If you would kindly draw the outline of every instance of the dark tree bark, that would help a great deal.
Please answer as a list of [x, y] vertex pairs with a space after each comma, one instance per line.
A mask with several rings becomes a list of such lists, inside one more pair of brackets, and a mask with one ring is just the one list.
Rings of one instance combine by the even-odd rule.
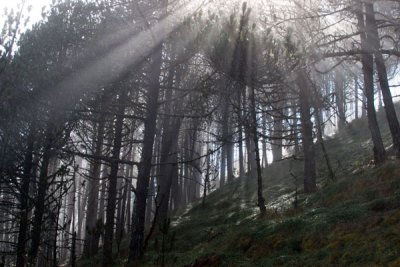
[[253, 86], [250, 86], [250, 105], [251, 111], [250, 109], [251, 117], [251, 136], [253, 140], [254, 144], [255, 161], [256, 165], [257, 177], [257, 204], [259, 208], [262, 215], [264, 215], [266, 212], [265, 200], [263, 196], [263, 191], [262, 172], [260, 159], [259, 146], [259, 141], [257, 127], [256, 103], [255, 100], [255, 91]]
[[239, 171], [239, 176], [242, 177], [245, 175], [244, 159], [243, 144], [243, 103], [242, 99], [243, 95], [243, 90], [240, 85], [239, 87], [238, 85], [236, 96], [237, 105], [236, 112], [237, 125], [238, 139], [238, 151]]
[[345, 102], [345, 92], [344, 94], [345, 86], [345, 78], [341, 70], [336, 70], [334, 79], [335, 89], [336, 102], [337, 114], [338, 118], [337, 120], [338, 124], [337, 126], [339, 131], [343, 130], [344, 127], [346, 122], [345, 107], [346, 103]]
[[380, 50], [380, 42], [374, 10], [373, 3], [369, 2], [365, 2], [366, 14], [366, 27], [368, 30], [367, 35], [368, 43], [372, 44], [373, 53], [375, 57], [375, 62], [379, 79], [380, 88], [382, 93], [383, 99], [385, 106], [385, 110], [388, 123], [389, 127], [392, 137], [393, 145], [396, 157], [400, 159], [400, 125], [397, 116], [395, 108], [393, 102], [389, 84], [388, 81], [387, 71], [384, 59], [382, 54]]
[[112, 248], [114, 232], [114, 225], [116, 205], [117, 186], [118, 172], [119, 166], [118, 161], [120, 158], [121, 147], [123, 134], [123, 118], [125, 111], [125, 101], [126, 93], [124, 92], [120, 94], [120, 99], [118, 102], [118, 106], [115, 124], [115, 133], [114, 137], [109, 181], [107, 201], [106, 214], [106, 218], [104, 238], [103, 253], [103, 266], [109, 266], [112, 262]]
[[156, 48], [151, 58], [151, 69], [149, 90], [147, 92], [147, 114], [144, 126], [144, 130], [143, 149], [141, 161], [139, 166], [139, 170], [137, 182], [135, 203], [134, 207], [134, 211], [132, 215], [132, 231], [129, 254], [129, 263], [132, 263], [143, 255], [144, 233], [146, 207], [146, 203], [148, 192], [149, 179], [150, 175], [153, 152], [154, 139], [156, 131], [156, 125], [158, 106], [158, 99], [160, 87], [159, 80], [161, 71], [162, 51], [162, 44], [159, 44]]
[[221, 165], [220, 188], [227, 182], [233, 181], [233, 149], [232, 130], [231, 123], [232, 125], [231, 113], [230, 115], [231, 108], [229, 96], [229, 90], [226, 86], [220, 89], [225, 91], [221, 92], [222, 110], [222, 122], [221, 126], [222, 130], [222, 137], [221, 160]]
[[[87, 257], [91, 257], [95, 255], [98, 251], [98, 237], [97, 237], [100, 233], [100, 229], [97, 229], [98, 197], [99, 199], [99, 185], [101, 166], [101, 161], [98, 159], [93, 159], [90, 166], [88, 188], [88, 204], [86, 216], [85, 236], [83, 256]], [[98, 122], [96, 136], [93, 141], [94, 141], [94, 156], [99, 156], [102, 152], [102, 147], [104, 139], [104, 134], [105, 124], [103, 115], [101, 115]]]
[[234, 178], [233, 168], [234, 158], [234, 146], [232, 128], [232, 118], [230, 118], [228, 124], [228, 133], [227, 138], [226, 149], [227, 173], [227, 180], [228, 182], [232, 182]]
[[188, 202], [190, 203], [196, 200], [198, 193], [199, 164], [199, 160], [193, 160], [198, 154], [199, 147], [198, 142], [199, 134], [198, 129], [198, 123], [197, 119], [192, 122], [192, 129], [190, 132], [189, 143], [190, 145], [188, 159], [186, 159], [190, 161], [187, 178], [188, 178], [188, 186], [187, 190]]
[[155, 184], [157, 183], [158, 185], [158, 179], [157, 175], [160, 174], [160, 165], [161, 141], [161, 137], [160, 139], [162, 127], [158, 127], [162, 122], [158, 119], [156, 128], [157, 130], [155, 137], [155, 144], [153, 148], [153, 165], [155, 165], [151, 170], [151, 174], [147, 199], [146, 207], [145, 224], [146, 226], [150, 226], [152, 224], [153, 218], [153, 209], [155, 205], [154, 203], [154, 199], [156, 196], [156, 188]]
[[[160, 187], [158, 199], [159, 201], [159, 208], [158, 219], [159, 223], [164, 224], [168, 217], [168, 209], [169, 205], [171, 188], [175, 173], [175, 169], [177, 164], [178, 142], [178, 138], [181, 125], [181, 117], [175, 117], [171, 119], [168, 115], [163, 121], [162, 129], [163, 127], [160, 161], [160, 174], [159, 183]], [[173, 112], [172, 106], [177, 103], [171, 102], [173, 95], [172, 89], [170, 89], [166, 93], [166, 97], [165, 99], [168, 104], [165, 110], [167, 114], [178, 114], [177, 107]], [[173, 73], [169, 79], [173, 79]], [[172, 88], [172, 82], [169, 86]]]
[[271, 149], [273, 158], [273, 162], [276, 162], [281, 160], [283, 156], [282, 152], [283, 138], [282, 139], [283, 133], [283, 118], [282, 120], [283, 112], [282, 103], [277, 103], [277, 107], [275, 107], [274, 116], [272, 117], [273, 125], [272, 133], [273, 139], [271, 143]]
[[298, 73], [297, 80], [299, 91], [300, 109], [301, 119], [300, 117], [301, 125], [302, 139], [304, 158], [304, 190], [306, 193], [315, 192], [316, 190], [316, 176], [315, 155], [315, 151], [313, 137], [313, 125], [311, 120], [312, 114], [311, 115], [310, 93], [310, 89], [308, 85], [308, 79], [307, 74], [303, 69]]
[[220, 166], [220, 187], [223, 187], [225, 185], [226, 175], [226, 152], [227, 154], [226, 148], [226, 144], [224, 143], [221, 148]]
[[187, 204], [189, 201], [189, 187], [190, 181], [188, 178], [190, 175], [190, 171], [188, 162], [190, 159], [190, 148], [191, 148], [189, 144], [190, 144], [190, 131], [189, 131], [185, 134], [184, 139], [184, 160], [187, 162], [183, 164], [184, 185], [183, 194], [184, 204]]
[[[326, 148], [324, 139], [323, 138], [323, 133], [322, 122], [321, 118], [322, 116], [320, 108], [322, 107], [322, 103], [319, 102], [321, 101], [316, 101], [315, 105], [314, 106], [316, 113], [314, 117], [315, 117], [316, 126], [317, 130], [317, 139], [321, 147], [322, 152], [327, 166], [330, 178], [333, 182], [335, 180], [335, 176], [331, 163], [328, 152]], [[314, 93], [317, 94], [316, 90], [314, 90]]]
[[151, 225], [153, 213], [153, 209], [154, 203], [153, 205], [153, 200], [155, 193], [155, 184], [154, 186], [155, 181], [154, 177], [156, 174], [155, 168], [153, 168], [151, 172], [151, 176], [149, 184], [149, 188], [146, 206], [145, 225]]
[[[127, 231], [128, 233], [131, 228], [131, 203], [132, 187], [132, 183], [130, 182], [128, 183], [127, 194], [127, 199], [126, 216], [126, 221], [127, 219], [126, 226]], [[133, 173], [133, 169], [131, 167], [130, 177], [132, 177]]]
[[[172, 181], [171, 194], [171, 198], [173, 205], [173, 209], [177, 209], [181, 207], [182, 206], [181, 199], [181, 191], [182, 191], [179, 181], [180, 176], [178, 164], [174, 164], [173, 167]], [[179, 161], [178, 160], [178, 154], [176, 154], [175, 157], [175, 162]]]
[[263, 168], [266, 168], [268, 165], [267, 146], [267, 140], [268, 142], [266, 135], [267, 137], [267, 123], [266, 114], [262, 114], [262, 132], [264, 136], [262, 142], [262, 151], [263, 155], [262, 158], [262, 164]]
[[118, 253], [120, 250], [120, 245], [125, 232], [124, 226], [125, 224], [126, 205], [129, 186], [130, 181], [129, 178], [128, 178], [131, 172], [130, 169], [133, 167], [129, 166], [126, 166], [125, 173], [125, 178], [123, 181], [123, 185], [122, 185], [120, 197], [118, 205], [118, 211], [116, 227], [116, 238], [118, 249]]
[[25, 267], [25, 258], [27, 237], [27, 233], [29, 225], [29, 212], [28, 208], [29, 200], [29, 191], [30, 185], [31, 175], [33, 164], [34, 135], [34, 129], [31, 129], [27, 140], [27, 148], [25, 154], [23, 168], [23, 173], [20, 196], [20, 222], [18, 234], [17, 252], [17, 256], [16, 267]]
[[366, 97], [366, 107], [367, 111], [368, 125], [373, 143], [373, 150], [375, 163], [378, 164], [382, 163], [386, 158], [386, 154], [382, 139], [379, 128], [376, 116], [376, 112], [374, 104], [374, 96], [373, 73], [373, 58], [372, 53], [367, 37], [366, 32], [370, 32], [366, 27], [363, 14], [363, 8], [361, 3], [357, 3], [356, 12], [358, 23], [358, 27], [360, 31], [361, 46], [362, 50], [368, 52], [361, 55], [361, 59], [364, 82], [364, 93]]
[[43, 216], [45, 211], [45, 205], [46, 197], [48, 186], [48, 169], [50, 161], [51, 156], [51, 152], [53, 145], [54, 141], [54, 137], [55, 125], [49, 121], [47, 126], [45, 138], [45, 143], [43, 148], [43, 152], [40, 170], [37, 192], [33, 222], [33, 227], [31, 233], [31, 247], [29, 253], [29, 263], [32, 267], [35, 265], [41, 241], [43, 220]]

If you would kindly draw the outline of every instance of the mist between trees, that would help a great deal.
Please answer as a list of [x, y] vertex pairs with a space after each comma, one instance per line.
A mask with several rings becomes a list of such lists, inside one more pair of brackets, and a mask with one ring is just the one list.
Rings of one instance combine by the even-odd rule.
[[[5, 266], [58, 266], [65, 263], [74, 267], [78, 258], [90, 258], [102, 252], [103, 266], [110, 266], [123, 239], [130, 239], [128, 265], [134, 266], [144, 254], [151, 234], [161, 230], [172, 212], [200, 198], [205, 202], [209, 193], [240, 177], [257, 181], [257, 207], [262, 215], [267, 211], [263, 193], [262, 172], [270, 163], [292, 157], [304, 162], [302, 192], [309, 193], [317, 191], [315, 148], [321, 146], [330, 178], [335, 179], [335, 167], [324, 144], [326, 137], [344, 128], [350, 120], [367, 117], [373, 148], [371, 154], [374, 164], [381, 164], [389, 157], [400, 157], [400, 128], [393, 102], [398, 91], [399, 1], [300, 1], [245, 3], [223, 4], [217, 1], [132, 1], [128, 0], [68, 1], [55, 1], [42, 20], [25, 32], [19, 32], [25, 8], [7, 14], [0, 38], [0, 251]], [[384, 106], [392, 140], [390, 151], [384, 147], [375, 112]]]

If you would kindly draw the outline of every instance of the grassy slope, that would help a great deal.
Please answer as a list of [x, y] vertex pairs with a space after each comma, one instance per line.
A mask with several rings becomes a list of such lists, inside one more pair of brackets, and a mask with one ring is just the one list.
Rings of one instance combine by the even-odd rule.
[[[376, 167], [368, 166], [371, 156], [371, 145], [365, 120], [356, 120], [344, 131], [325, 142], [338, 178], [334, 183], [328, 179], [322, 155], [318, 152], [318, 162], [319, 192], [310, 195], [298, 194], [298, 208], [293, 207], [296, 183], [290, 172], [300, 179], [302, 165], [301, 161], [287, 160], [272, 165], [266, 169], [264, 174], [265, 194], [268, 204], [268, 214], [263, 218], [258, 217], [255, 197], [256, 187], [255, 180], [251, 178], [242, 178], [211, 194], [207, 199], [204, 207], [198, 202], [177, 213], [167, 236], [166, 266], [364, 266], [400, 266], [400, 165], [398, 161], [391, 160], [382, 166]], [[160, 266], [161, 252], [161, 234], [150, 242], [149, 250], [140, 266]], [[126, 260], [127, 244], [123, 244], [121, 252], [115, 265], [121, 267]], [[386, 142], [390, 144], [390, 135], [386, 126], [382, 124], [382, 133]], [[379, 121], [384, 122], [384, 114], [380, 113]], [[93, 266], [93, 262], [86, 262]]]

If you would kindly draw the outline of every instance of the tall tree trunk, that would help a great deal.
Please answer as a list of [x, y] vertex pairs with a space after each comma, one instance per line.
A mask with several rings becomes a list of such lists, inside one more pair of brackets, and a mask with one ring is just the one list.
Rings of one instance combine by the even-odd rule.
[[98, 221], [98, 227], [100, 227], [98, 236], [96, 236], [95, 242], [96, 242], [95, 246], [98, 248], [100, 240], [100, 237], [104, 238], [104, 220], [106, 201], [107, 191], [108, 185], [107, 178], [109, 175], [109, 166], [105, 165], [103, 165], [103, 169], [101, 175], [101, 183], [100, 200], [98, 214], [98, 218], [97, 223]]
[[119, 253], [120, 251], [120, 246], [124, 233], [125, 216], [126, 212], [127, 191], [128, 189], [128, 178], [130, 171], [128, 170], [132, 167], [127, 165], [125, 171], [124, 180], [120, 182], [122, 183], [120, 191], [119, 198], [117, 214], [116, 231], [115, 230], [118, 250]]
[[243, 118], [242, 113], [243, 115], [242, 102], [242, 90], [237, 90], [239, 91], [238, 96], [238, 121], [238, 140], [239, 138], [238, 143], [239, 149], [238, 147], [239, 159], [239, 176], [242, 177], [244, 176], [245, 172], [244, 162], [243, 143]]
[[358, 101], [358, 96], [359, 98], [358, 89], [358, 77], [356, 74], [354, 77], [354, 101], [355, 115], [355, 119], [358, 119], [359, 118], [359, 114], [358, 109], [359, 111], [358, 104], [359, 106]]
[[173, 123], [169, 125], [163, 125], [166, 127], [163, 132], [163, 142], [161, 151], [161, 155], [160, 164], [161, 162], [160, 171], [161, 176], [159, 182], [160, 186], [159, 207], [159, 221], [162, 225], [168, 217], [168, 207], [173, 177], [175, 173], [175, 169], [177, 160], [178, 147], [177, 138], [176, 138], [179, 134], [181, 122], [181, 118], [175, 118]]
[[[99, 186], [101, 167], [101, 160], [96, 158], [91, 161], [89, 173], [88, 192], [88, 203], [86, 217], [85, 236], [83, 256], [88, 257], [92, 257], [97, 253], [98, 249], [98, 242], [96, 242], [96, 236], [100, 234], [97, 225], [98, 202], [99, 194]], [[97, 157], [101, 155], [104, 138], [104, 133], [105, 127], [104, 116], [99, 116], [99, 121], [98, 121], [96, 137], [93, 138], [94, 146], [94, 156]]]
[[[131, 206], [132, 184], [130, 181], [128, 184], [127, 199], [126, 216], [126, 230], [128, 233], [131, 228]], [[131, 169], [130, 177], [132, 177], [133, 173], [133, 172]]]
[[247, 153], [248, 169], [248, 174], [249, 176], [254, 178], [257, 177], [257, 165], [255, 155], [255, 146], [253, 138], [252, 127], [251, 125], [250, 127], [246, 132], [246, 139], [248, 140], [246, 146]]
[[366, 12], [366, 26], [368, 30], [367, 35], [368, 43], [372, 44], [379, 81], [385, 107], [386, 114], [389, 127], [392, 137], [393, 145], [396, 157], [400, 159], [400, 125], [397, 116], [395, 108], [393, 102], [389, 84], [388, 81], [387, 71], [384, 59], [382, 54], [380, 51], [380, 43], [373, 3], [369, 2], [365, 2]]
[[189, 165], [188, 161], [190, 160], [190, 152], [189, 154], [190, 148], [190, 136], [189, 132], [191, 131], [189, 131], [185, 134], [184, 139], [184, 160], [187, 162], [183, 164], [184, 182], [184, 191], [183, 189], [184, 195], [183, 193], [184, 204], [187, 204], [189, 201], [189, 186], [190, 180], [188, 179], [190, 175]]
[[362, 99], [362, 110], [361, 117], [364, 118], [367, 116], [367, 100], [365, 92], [365, 90], [363, 90]]
[[337, 126], [339, 131], [341, 131], [344, 127], [346, 122], [345, 107], [345, 96], [344, 92], [345, 88], [344, 82], [345, 84], [345, 78], [341, 70], [336, 70], [334, 79], [335, 89], [336, 100], [337, 114]]
[[260, 158], [259, 147], [259, 143], [257, 127], [256, 103], [255, 100], [255, 91], [253, 86], [252, 86], [248, 89], [250, 89], [250, 105], [251, 111], [250, 109], [251, 117], [251, 137], [253, 138], [254, 146], [255, 160], [256, 164], [257, 178], [257, 204], [259, 208], [262, 215], [264, 215], [266, 212], [265, 200], [263, 196], [263, 191], [262, 172]]
[[[172, 180], [171, 195], [173, 203], [173, 208], [176, 209], [180, 208], [181, 206], [181, 188], [179, 182], [179, 177], [180, 177], [178, 164], [174, 164], [173, 167], [172, 176]], [[174, 162], [177, 162], [178, 160], [178, 154], [175, 154], [175, 157]]]
[[41, 241], [43, 220], [43, 216], [45, 211], [45, 204], [48, 185], [48, 169], [50, 161], [51, 155], [51, 150], [53, 146], [55, 126], [49, 120], [46, 131], [46, 135], [41, 164], [38, 184], [37, 195], [33, 221], [33, 227], [31, 233], [31, 247], [29, 253], [29, 263], [32, 267], [35, 265]]
[[149, 187], [147, 196], [146, 209], [145, 220], [145, 224], [146, 226], [150, 226], [153, 220], [153, 215], [154, 199], [158, 190], [155, 185], [156, 183], [158, 184], [159, 177], [157, 176], [161, 173], [160, 169], [160, 165], [161, 143], [161, 133], [162, 127], [157, 126], [161, 123], [159, 119], [156, 128], [157, 129], [155, 137], [155, 144], [153, 148], [153, 163], [154, 167], [151, 170], [151, 175], [149, 181]]
[[232, 118], [230, 118], [228, 124], [228, 131], [226, 148], [227, 173], [227, 180], [228, 182], [232, 182], [234, 178], [234, 174], [233, 172], [234, 166], [233, 168], [234, 160], [234, 146], [232, 128]]
[[120, 100], [118, 102], [118, 106], [115, 124], [115, 133], [113, 145], [111, 167], [110, 171], [108, 191], [106, 213], [106, 218], [104, 238], [103, 253], [103, 266], [109, 266], [112, 262], [112, 248], [114, 232], [114, 225], [116, 205], [117, 183], [119, 166], [118, 161], [120, 158], [122, 140], [123, 132], [122, 134], [123, 126], [123, 118], [125, 110], [125, 102], [126, 92], [122, 92], [120, 96]]
[[297, 79], [299, 90], [300, 107], [302, 136], [303, 149], [304, 157], [304, 191], [308, 193], [316, 191], [316, 176], [315, 155], [315, 151], [313, 137], [313, 125], [311, 119], [311, 112], [310, 95], [308, 83], [306, 71], [303, 70], [299, 72]]
[[226, 145], [224, 140], [221, 149], [220, 166], [220, 187], [222, 187], [225, 185], [226, 175]]
[[78, 197], [79, 197], [78, 212], [77, 233], [78, 242], [76, 248], [77, 255], [80, 255], [82, 252], [82, 239], [83, 241], [82, 231], [85, 215], [85, 208], [87, 205], [87, 200], [88, 196], [87, 187], [84, 182], [83, 177], [81, 180], [81, 186], [79, 190]]
[[274, 112], [276, 116], [273, 116], [273, 124], [274, 126], [272, 132], [273, 139], [271, 143], [271, 147], [273, 159], [274, 163], [282, 159], [282, 146], [283, 138], [282, 139], [283, 132], [283, 120], [282, 118], [283, 114], [282, 110], [281, 103], [277, 103], [278, 107], [276, 107], [278, 110]]
[[[227, 181], [233, 181], [233, 145], [231, 129], [230, 107], [229, 92], [225, 91], [221, 93], [222, 103], [222, 122], [221, 126], [222, 130], [222, 138], [221, 161], [221, 173], [220, 184], [221, 188]], [[227, 87], [223, 89], [228, 90]]]
[[20, 196], [20, 222], [18, 234], [17, 252], [17, 256], [16, 267], [25, 267], [25, 258], [27, 237], [27, 233], [29, 225], [29, 216], [28, 218], [29, 210], [29, 191], [33, 161], [34, 137], [34, 130], [35, 129], [31, 128], [27, 141], [27, 148], [25, 154], [23, 168], [23, 173]]
[[368, 123], [369, 128], [374, 148], [373, 146], [374, 159], [376, 164], [382, 163], [386, 159], [386, 154], [382, 139], [379, 128], [376, 116], [376, 112], [374, 104], [374, 97], [373, 74], [373, 58], [371, 49], [369, 43], [368, 45], [369, 40], [367, 38], [366, 32], [369, 32], [364, 21], [363, 8], [361, 2], [357, 4], [356, 12], [358, 23], [358, 27], [360, 31], [361, 46], [362, 50], [367, 52], [361, 55], [361, 60], [363, 73], [364, 83], [364, 90], [366, 98], [366, 102]]
[[198, 153], [199, 148], [198, 139], [198, 135], [199, 135], [197, 127], [197, 120], [195, 120], [192, 124], [193, 129], [191, 130], [190, 147], [190, 152], [188, 160], [190, 160], [190, 167], [188, 171], [188, 202], [190, 203], [196, 200], [197, 187], [199, 168], [199, 160], [194, 160]]
[[264, 136], [262, 139], [262, 155], [263, 153], [262, 160], [262, 164], [263, 168], [266, 168], [268, 165], [267, 147], [267, 123], [266, 114], [262, 114], [262, 131]]
[[156, 129], [156, 124], [158, 109], [158, 99], [160, 87], [159, 80], [161, 72], [162, 54], [162, 44], [159, 44], [151, 57], [150, 80], [149, 90], [147, 92], [147, 114], [144, 126], [143, 151], [138, 173], [134, 211], [132, 215], [132, 233], [129, 252], [129, 258], [128, 262], [132, 263], [143, 255], [144, 233], [146, 207], [146, 203], [148, 192], [149, 178], [152, 166], [153, 148]]

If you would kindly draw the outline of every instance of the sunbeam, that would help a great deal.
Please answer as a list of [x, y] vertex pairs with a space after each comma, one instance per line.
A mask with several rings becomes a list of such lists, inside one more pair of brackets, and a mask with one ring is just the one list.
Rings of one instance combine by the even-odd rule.
[[[56, 105], [61, 107], [66, 108], [81, 97], [84, 93], [88, 93], [96, 88], [101, 88], [118, 78], [118, 76], [130, 69], [134, 69], [136, 65], [144, 61], [148, 55], [174, 31], [178, 28], [184, 19], [192, 14], [204, 5], [204, 0], [198, 5], [188, 2], [172, 12], [171, 12], [164, 18], [148, 28], [134, 35], [100, 58], [81, 69], [55, 86], [54, 94], [49, 98], [56, 100]], [[118, 42], [116, 40], [123, 40], [135, 31], [128, 28], [106, 37], [101, 41], [110, 46]], [[62, 97], [61, 99], [56, 96], [64, 93], [68, 93], [69, 98]], [[192, 34], [194, 39], [197, 34]]]

